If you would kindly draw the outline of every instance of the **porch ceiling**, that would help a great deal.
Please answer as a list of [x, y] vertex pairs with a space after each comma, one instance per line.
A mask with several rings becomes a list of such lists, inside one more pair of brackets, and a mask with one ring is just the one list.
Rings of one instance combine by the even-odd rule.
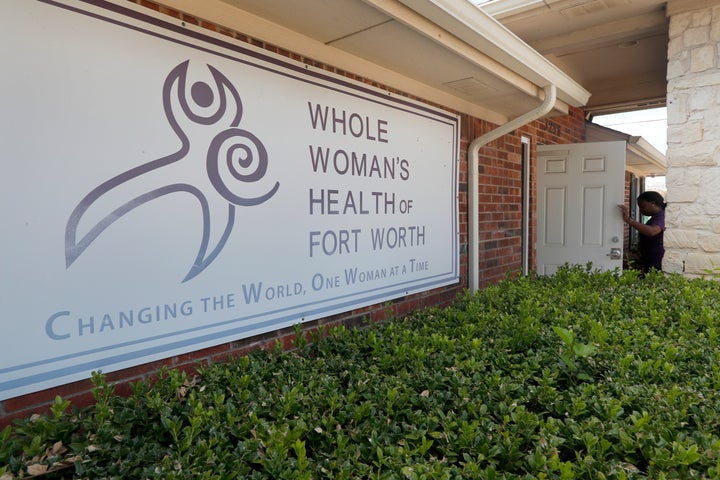
[[[540, 53], [577, 81], [592, 94], [586, 109], [590, 114], [628, 111], [665, 105], [668, 34], [668, 23], [665, 0], [493, 0], [482, 5], [482, 9], [493, 16]], [[471, 0], [477, 4], [482, 0]]]

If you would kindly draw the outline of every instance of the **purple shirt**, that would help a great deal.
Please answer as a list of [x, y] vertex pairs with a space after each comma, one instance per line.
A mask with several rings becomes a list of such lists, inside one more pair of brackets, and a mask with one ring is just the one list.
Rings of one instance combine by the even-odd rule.
[[638, 246], [642, 264], [644, 270], [648, 270], [652, 267], [662, 271], [662, 261], [664, 254], [663, 236], [665, 229], [665, 210], [662, 210], [654, 215], [644, 224], [649, 225], [655, 225], [660, 226], [661, 232], [654, 236], [647, 236], [640, 233]]

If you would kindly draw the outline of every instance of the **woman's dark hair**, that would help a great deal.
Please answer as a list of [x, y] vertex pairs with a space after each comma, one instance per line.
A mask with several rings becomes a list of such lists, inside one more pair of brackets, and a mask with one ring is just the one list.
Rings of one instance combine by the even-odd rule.
[[653, 203], [665, 210], [667, 204], [665, 203], [664, 199], [660, 193], [653, 191], [646, 191], [642, 193], [637, 197], [637, 201], [644, 201], [648, 202]]

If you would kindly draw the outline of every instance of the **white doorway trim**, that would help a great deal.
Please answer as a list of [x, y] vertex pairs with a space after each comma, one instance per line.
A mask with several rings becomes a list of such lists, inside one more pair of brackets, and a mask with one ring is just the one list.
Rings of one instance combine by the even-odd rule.
[[521, 154], [522, 184], [521, 189], [522, 205], [521, 209], [522, 213], [522, 275], [528, 275], [530, 268], [530, 249], [531, 241], [530, 234], [531, 200], [531, 139], [526, 136], [521, 136]]

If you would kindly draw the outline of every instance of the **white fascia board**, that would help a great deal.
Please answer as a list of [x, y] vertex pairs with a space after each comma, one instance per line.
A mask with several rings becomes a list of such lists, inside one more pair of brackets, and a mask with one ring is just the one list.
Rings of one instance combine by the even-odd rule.
[[590, 97], [590, 93], [570, 77], [492, 17], [466, 0], [398, 0], [403, 4], [419, 13], [449, 32], [540, 87], [553, 83], [558, 91], [558, 98], [573, 106], [578, 107], [586, 105]]

